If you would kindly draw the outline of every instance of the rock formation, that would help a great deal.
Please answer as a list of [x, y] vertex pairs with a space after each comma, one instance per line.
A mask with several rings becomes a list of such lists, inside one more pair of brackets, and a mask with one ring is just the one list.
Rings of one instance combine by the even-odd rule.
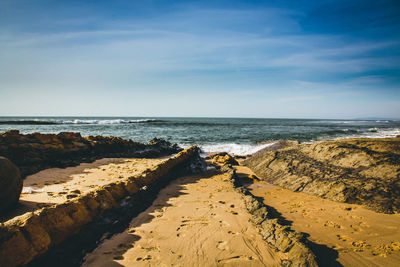
[[0, 224], [0, 266], [18, 266], [25, 265], [37, 257], [45, 253], [51, 248], [57, 246], [68, 238], [78, 233], [86, 224], [94, 221], [107, 211], [113, 209], [124, 206], [124, 200], [144, 189], [161, 180], [167, 180], [175, 178], [179, 175], [185, 175], [194, 171], [199, 171], [190, 169], [192, 160], [199, 161], [199, 147], [191, 147], [163, 161], [157, 165], [147, 170], [137, 177], [133, 176], [118, 181], [98, 188], [75, 199], [62, 203], [43, 208], [14, 218], [4, 223]]
[[228, 154], [229, 153], [223, 152], [212, 156], [211, 158], [211, 162], [214, 164], [221, 166], [228, 165], [238, 165], [238, 163], [235, 158]]
[[91, 136], [84, 138], [80, 133], [64, 132], [57, 134], [46, 134], [36, 133], [24, 135], [15, 130], [0, 133], [0, 156], [6, 157], [19, 167], [22, 177], [32, 174], [44, 169], [54, 167], [63, 167], [76, 165], [84, 161], [91, 161], [103, 157], [157, 157], [164, 156], [179, 152], [181, 150], [176, 144], [172, 144], [164, 140], [155, 138], [147, 144], [138, 143], [131, 140], [127, 140], [117, 137]]
[[391, 213], [400, 213], [400, 138], [369, 139], [365, 138], [355, 138], [318, 142], [311, 144], [299, 144], [293, 143], [283, 148], [274, 149], [270, 147], [255, 154], [244, 162], [259, 176], [269, 182], [291, 190], [310, 194], [340, 202], [352, 203], [364, 205], [378, 212]]
[[21, 192], [23, 184], [18, 168], [8, 159], [0, 156], [0, 213], [10, 208], [18, 202]]

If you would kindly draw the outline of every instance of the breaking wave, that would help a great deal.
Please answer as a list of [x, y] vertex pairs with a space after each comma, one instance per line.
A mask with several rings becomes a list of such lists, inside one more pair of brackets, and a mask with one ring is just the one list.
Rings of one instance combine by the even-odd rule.
[[255, 145], [249, 144], [225, 143], [227, 144], [219, 144], [205, 145], [201, 146], [202, 151], [208, 153], [222, 152], [226, 152], [234, 155], [243, 156], [254, 154], [256, 152], [262, 149], [270, 146], [274, 144], [275, 143], [259, 144], [253, 144]]
[[0, 120], [0, 124], [5, 125], [46, 125], [69, 124], [89, 124], [98, 125], [121, 124], [145, 123], [154, 122], [158, 122], [162, 120], [150, 119], [140, 119], [126, 120], [122, 119], [102, 120], [89, 120], [85, 119], [65, 120], [45, 120], [35, 119], [33, 120]]

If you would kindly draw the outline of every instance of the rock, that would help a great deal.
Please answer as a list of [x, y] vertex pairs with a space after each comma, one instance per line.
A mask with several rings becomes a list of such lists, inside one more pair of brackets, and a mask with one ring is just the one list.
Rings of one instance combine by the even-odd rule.
[[153, 150], [154, 148], [154, 153], [164, 153], [169, 154], [176, 153], [183, 150], [183, 149], [178, 146], [177, 144], [173, 144], [163, 139], [155, 138], [153, 138], [148, 144]]
[[283, 254], [285, 259], [281, 261], [280, 266], [305, 266], [314, 267], [318, 266], [316, 258], [314, 254], [308, 246], [307, 247], [308, 242], [306, 238], [303, 234], [291, 230], [289, 226], [280, 225], [279, 219], [268, 213], [269, 207], [264, 204], [261, 198], [253, 196], [251, 192], [245, 187], [236, 187], [239, 185], [238, 181], [238, 177], [233, 170], [232, 167], [225, 165], [220, 169], [231, 169], [233, 172], [225, 171], [231, 175], [231, 180], [236, 188], [236, 191], [242, 194], [245, 206], [248, 211], [252, 216], [250, 220], [256, 225], [262, 237], [269, 245], [271, 247]]
[[277, 141], [276, 141], [271, 145], [265, 148], [258, 151], [254, 154], [252, 156], [256, 155], [261, 154], [261, 155], [267, 151], [274, 151], [276, 150], [298, 145], [299, 143], [298, 141], [288, 140], [279, 140]]
[[222, 152], [224, 153], [219, 153], [211, 157], [211, 159], [212, 163], [213, 163], [220, 166], [229, 165], [238, 165], [238, 163], [235, 158], [228, 154], [229, 153]]
[[22, 178], [26, 176], [47, 168], [56, 167], [64, 167], [76, 165], [82, 162], [93, 161], [100, 157], [157, 157], [170, 155], [183, 150], [177, 145], [161, 139], [154, 139], [147, 144], [140, 143], [116, 137], [90, 136], [85, 138], [79, 133], [67, 132], [62, 132], [58, 134], [47, 134], [35, 133], [24, 135], [19, 133], [19, 131], [12, 130], [0, 134], [0, 155], [6, 157], [16, 164], [20, 170]]
[[2, 212], [9, 209], [17, 203], [18, 203], [19, 198], [22, 190], [23, 182], [21, 178], [20, 173], [18, 169], [11, 161], [6, 158], [0, 156], [0, 212]]
[[283, 148], [269, 149], [257, 152], [243, 163], [249, 167], [260, 177], [269, 182], [297, 192], [302, 192], [340, 202], [353, 203], [364, 205], [378, 212], [391, 213], [400, 213], [400, 139], [394, 138], [371, 139], [367, 138], [346, 139], [318, 142], [311, 144], [291, 144]]
[[[103, 186], [83, 195], [74, 197], [72, 200], [47, 207], [19, 216], [0, 224], [0, 266], [24, 266], [35, 258], [40, 256], [47, 252], [50, 248], [57, 246], [68, 238], [78, 233], [86, 225], [97, 220], [106, 211], [111, 212], [102, 218], [100, 224], [96, 224], [96, 232], [98, 225], [105, 227], [103, 231], [109, 233], [110, 224], [115, 224], [116, 220], [110, 220], [109, 218], [125, 219], [128, 223], [132, 218], [130, 214], [133, 206], [149, 200], [141, 195], [130, 204], [126, 204], [125, 200], [132, 195], [138, 192], [139, 190], [137, 177], [132, 176], [120, 181]], [[153, 167], [143, 181], [146, 185], [150, 186], [154, 182], [164, 183], [181, 175], [187, 175], [192, 173], [185, 172], [193, 159], [198, 159], [199, 152], [199, 148], [195, 147], [184, 150]], [[106, 219], [111, 223], [106, 223]]]

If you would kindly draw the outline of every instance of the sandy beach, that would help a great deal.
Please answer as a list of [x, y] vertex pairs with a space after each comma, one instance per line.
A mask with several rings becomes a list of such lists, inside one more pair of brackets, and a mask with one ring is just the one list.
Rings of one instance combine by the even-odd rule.
[[[85, 256], [83, 266], [251, 266], [278, 266], [285, 255], [274, 250], [262, 239], [257, 229], [250, 221], [250, 215], [246, 209], [241, 195], [234, 190], [227, 173], [207, 172], [209, 173], [178, 178], [161, 191], [152, 205], [132, 220], [128, 228], [101, 243], [94, 251]], [[244, 178], [244, 182], [252, 181], [248, 188], [254, 196], [261, 197], [266, 205], [271, 208], [283, 224], [298, 232], [304, 233], [310, 242], [313, 251], [324, 266], [353, 266], [357, 264], [364, 266], [395, 266], [400, 263], [400, 215], [376, 213], [359, 205], [335, 202], [299, 192], [294, 192], [266, 182], [248, 178], [257, 176], [246, 166], [235, 166], [238, 177]], [[107, 184], [132, 176], [137, 175], [163, 161], [165, 159], [120, 159], [110, 158], [63, 169], [51, 168], [27, 177], [19, 208], [7, 217], [12, 217], [41, 207], [63, 202]]]
[[[400, 262], [400, 213], [386, 214], [361, 205], [339, 202], [309, 194], [289, 190], [260, 179], [246, 164], [249, 158], [235, 158], [226, 153], [209, 155], [207, 172], [204, 160], [200, 158], [198, 147], [193, 147], [170, 157], [146, 158], [106, 158], [72, 167], [46, 169], [26, 177], [18, 206], [0, 218], [2, 223], [0, 259], [5, 259], [9, 262], [8, 266], [17, 266], [9, 256], [9, 248], [14, 246], [20, 251], [29, 251], [31, 258], [26, 262], [38, 260], [33, 266], [41, 266], [41, 260], [47, 264], [53, 264], [63, 258], [73, 257], [74, 264], [86, 266], [281, 266], [288, 262], [310, 260], [312, 266], [398, 266]], [[95, 235], [87, 235], [89, 243], [78, 244], [80, 235], [98, 222]], [[50, 251], [62, 246], [63, 242], [69, 243], [65, 247], [79, 247], [79, 254], [70, 249]], [[123, 223], [110, 230], [111, 225], [119, 222], [122, 217], [130, 212], [134, 215], [123, 218]], [[17, 263], [26, 263], [23, 256], [19, 256]], [[352, 157], [359, 152], [353, 152], [346, 154]], [[279, 168], [283, 172], [293, 169], [289, 168]], [[78, 239], [66, 240], [76, 234]], [[195, 170], [199, 171], [197, 175], [189, 174]]]
[[[280, 217], [293, 229], [306, 234], [308, 239], [316, 244], [314, 248], [318, 250], [325, 266], [330, 264], [335, 265], [334, 261], [344, 266], [398, 266], [400, 262], [400, 214], [386, 214], [374, 212], [359, 205], [340, 203], [298, 192], [294, 192], [262, 181], [256, 181], [248, 187], [254, 195], [263, 198], [265, 204], [273, 208]], [[238, 174], [246, 174], [255, 175], [252, 171], [245, 167], [237, 166]]]
[[213, 174], [193, 176], [178, 179], [162, 190], [154, 204], [132, 221], [128, 229], [101, 244], [94, 252], [87, 255], [83, 266], [279, 266], [282, 255], [276, 252], [263, 241], [256, 228], [249, 222], [250, 215], [245, 208], [240, 194], [235, 191], [226, 174]]
[[351, 267], [400, 267], [400, 0], [272, 1], [248, 0], [221, 1], [175, 0], [58, 1], [0, 0], [0, 267], [66, 267], [163, 266], [212, 267], [216, 266]]

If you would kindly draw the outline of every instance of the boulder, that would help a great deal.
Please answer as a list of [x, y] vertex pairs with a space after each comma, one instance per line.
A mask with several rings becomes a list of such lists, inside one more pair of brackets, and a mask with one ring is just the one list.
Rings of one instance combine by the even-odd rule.
[[151, 153], [158, 154], [171, 154], [176, 153], [183, 150], [183, 149], [178, 146], [177, 144], [173, 144], [163, 139], [157, 138], [153, 138], [150, 142], [149, 140], [148, 146], [154, 151]]
[[17, 203], [19, 199], [22, 190], [23, 182], [21, 178], [19, 170], [11, 161], [6, 158], [0, 156], [0, 212], [2, 212], [9, 209]]
[[238, 165], [238, 163], [235, 158], [228, 154], [229, 153], [222, 152], [224, 153], [220, 153], [213, 156], [211, 158], [212, 163], [213, 163], [220, 166], [229, 165]]

